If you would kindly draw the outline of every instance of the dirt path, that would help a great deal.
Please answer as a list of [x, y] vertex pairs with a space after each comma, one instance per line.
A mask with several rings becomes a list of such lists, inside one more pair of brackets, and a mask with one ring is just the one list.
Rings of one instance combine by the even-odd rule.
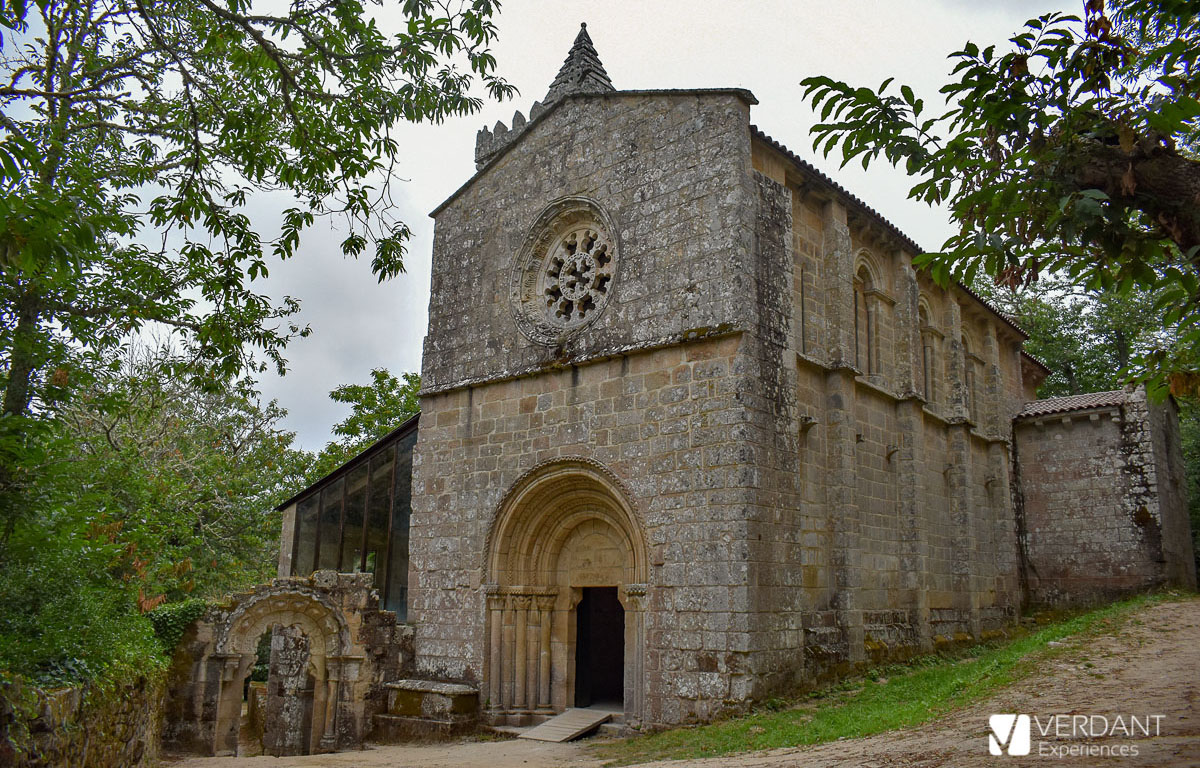
[[[1075, 645], [1043, 671], [981, 703], [920, 727], [811, 747], [693, 761], [654, 763], [659, 768], [690, 766], [753, 768], [830, 768], [837, 766], [932, 768], [943, 766], [1200, 766], [1200, 599], [1151, 606], [1127, 623], [1118, 635]], [[518, 740], [431, 746], [385, 746], [361, 752], [291, 758], [220, 758], [190, 759], [170, 764], [175, 768], [298, 768], [302, 766], [452, 768], [483, 766], [487, 768], [590, 768], [600, 764], [581, 743], [558, 745]], [[1045, 724], [1051, 715], [1106, 715], [1111, 722], [1116, 715], [1146, 717], [1160, 715], [1157, 738], [1110, 736], [1088, 740], [1040, 735], [1034, 723], [1032, 751], [1027, 757], [992, 757], [988, 751], [988, 720], [990, 713], [1029, 713]], [[1073, 746], [1097, 747], [1112, 751], [1136, 746], [1137, 756], [1039, 755], [1038, 750], [1061, 749]]]

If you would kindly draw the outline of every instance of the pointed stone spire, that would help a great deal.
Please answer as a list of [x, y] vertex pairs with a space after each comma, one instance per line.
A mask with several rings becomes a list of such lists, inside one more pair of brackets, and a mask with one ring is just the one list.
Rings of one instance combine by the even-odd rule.
[[615, 90], [600, 60], [586, 29], [586, 23], [582, 23], [581, 28], [560, 71], [552, 83], [544, 101], [547, 105], [571, 93], [595, 93]]

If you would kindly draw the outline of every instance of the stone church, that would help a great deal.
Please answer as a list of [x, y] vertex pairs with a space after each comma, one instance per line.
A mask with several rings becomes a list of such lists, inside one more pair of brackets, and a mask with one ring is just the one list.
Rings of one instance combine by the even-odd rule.
[[233, 600], [198, 624], [177, 661], [167, 739], [215, 754], [233, 749], [253, 638], [274, 630], [264, 743], [277, 754], [327, 750], [420, 732], [451, 732], [477, 722], [526, 726], [572, 707], [608, 705], [628, 728], [703, 721], [791, 688], [814, 684], [870, 663], [998, 636], [1029, 606], [1079, 603], [1168, 583], [1196, 585], [1175, 409], [1132, 390], [1038, 401], [1034, 391], [1049, 371], [1021, 349], [1026, 333], [962, 285], [943, 289], [911, 266], [921, 249], [897, 227], [750, 122], [755, 96], [743, 89], [615, 90], [584, 28], [542, 102], [477, 136], [475, 175], [437, 209], [420, 415], [285, 504], [279, 580]]

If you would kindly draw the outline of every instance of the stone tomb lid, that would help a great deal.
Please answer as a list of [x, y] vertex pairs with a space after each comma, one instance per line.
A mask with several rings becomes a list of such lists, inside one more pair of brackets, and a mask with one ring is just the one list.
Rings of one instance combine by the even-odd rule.
[[416, 679], [402, 679], [396, 681], [385, 683], [385, 687], [391, 689], [425, 693], [432, 693], [450, 696], [477, 695], [479, 690], [471, 685]]

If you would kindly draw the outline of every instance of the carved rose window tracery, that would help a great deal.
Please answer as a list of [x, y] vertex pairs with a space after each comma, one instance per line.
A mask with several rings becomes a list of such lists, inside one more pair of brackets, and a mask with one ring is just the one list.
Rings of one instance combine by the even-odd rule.
[[603, 213], [595, 203], [581, 198], [566, 198], [551, 205], [539, 217], [514, 264], [510, 299], [514, 317], [520, 330], [534, 342], [549, 345], [561, 343], [595, 321], [603, 312], [612, 291], [618, 262], [616, 245], [610, 234], [612, 230]]
[[608, 253], [609, 247], [596, 229], [585, 227], [569, 233], [559, 241], [549, 255], [543, 278], [545, 286], [543, 290], [547, 307], [552, 316], [567, 326], [586, 320], [589, 314], [597, 310], [600, 303], [607, 294], [612, 277], [611, 273], [612, 259]]

